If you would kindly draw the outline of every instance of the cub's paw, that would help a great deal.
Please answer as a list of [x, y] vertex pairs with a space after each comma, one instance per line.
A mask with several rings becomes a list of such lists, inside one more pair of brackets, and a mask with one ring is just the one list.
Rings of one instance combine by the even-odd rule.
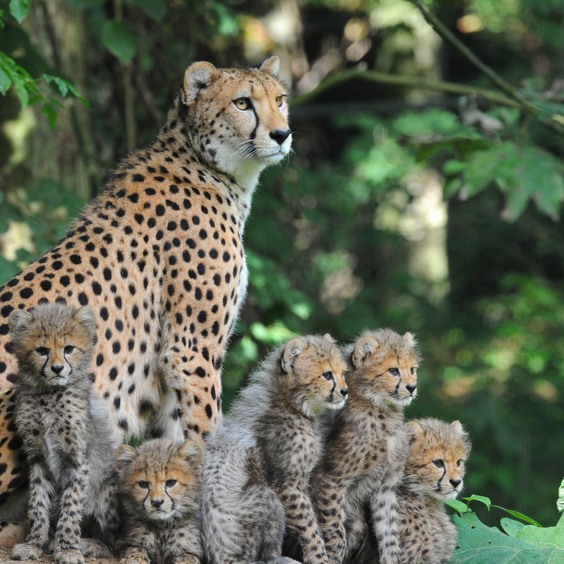
[[131, 549], [126, 552], [124, 556], [119, 562], [119, 564], [151, 564], [147, 554], [143, 551], [138, 550], [134, 549]]
[[81, 552], [85, 557], [90, 558], [110, 558], [112, 555], [110, 551], [106, 545], [100, 541], [96, 539], [86, 538], [81, 538], [80, 544], [80, 548]]
[[54, 557], [56, 564], [84, 564], [85, 560], [81, 552], [78, 550], [70, 549], [72, 550], [55, 550]]
[[12, 554], [12, 558], [15, 560], [36, 560], [43, 555], [43, 550], [39, 547], [35, 545], [26, 542], [17, 544], [13, 547]]

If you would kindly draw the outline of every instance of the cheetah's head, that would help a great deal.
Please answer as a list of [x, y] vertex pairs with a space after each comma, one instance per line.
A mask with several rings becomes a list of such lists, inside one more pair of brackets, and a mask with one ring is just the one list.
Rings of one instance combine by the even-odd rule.
[[151, 522], [165, 522], [195, 511], [198, 506], [199, 492], [204, 455], [202, 446], [197, 442], [189, 440], [177, 445], [165, 439], [154, 439], [146, 442], [137, 448], [127, 445], [121, 445], [116, 451], [116, 462], [120, 478], [120, 489], [125, 502], [133, 515]]
[[414, 336], [410, 333], [406, 333], [402, 336], [389, 329], [382, 329], [375, 331], [366, 331], [348, 350], [349, 356], [352, 366], [350, 381], [351, 391], [376, 403], [382, 402], [400, 407], [404, 407], [410, 404], [417, 394], [417, 373], [420, 357]]
[[319, 336], [312, 335], [304, 337], [299, 337], [290, 341], [283, 347], [280, 362], [282, 372], [277, 380], [277, 385], [282, 388], [289, 399], [300, 411], [309, 416], [315, 415], [326, 409], [338, 409], [344, 406], [349, 393], [344, 377], [346, 370], [346, 364], [338, 347], [329, 335]]
[[411, 491], [423, 495], [428, 495], [442, 500], [455, 498], [462, 490], [465, 471], [465, 464], [470, 452], [470, 440], [459, 421], [447, 423], [434, 419], [427, 418], [410, 421], [407, 425], [411, 444], [409, 457], [404, 475], [403, 482]]
[[279, 162], [290, 153], [292, 138], [288, 123], [287, 91], [277, 78], [280, 64], [278, 57], [271, 57], [256, 68], [246, 70], [238, 69], [219, 69], [209, 62], [197, 62], [188, 67], [185, 74], [180, 100], [186, 110], [187, 129], [193, 148], [201, 154], [205, 160], [218, 169], [233, 176], [239, 185], [253, 189], [260, 173], [267, 166]]

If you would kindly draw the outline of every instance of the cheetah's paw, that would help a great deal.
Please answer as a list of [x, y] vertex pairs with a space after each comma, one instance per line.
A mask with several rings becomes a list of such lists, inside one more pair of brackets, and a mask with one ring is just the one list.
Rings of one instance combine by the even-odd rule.
[[56, 564], [84, 564], [85, 560], [82, 554], [79, 550], [72, 549], [70, 550], [60, 550], [55, 552], [55, 560]]
[[85, 538], [81, 538], [80, 545], [81, 552], [85, 557], [90, 558], [107, 558], [111, 557], [111, 553], [107, 546], [103, 543], [97, 539]]
[[15, 560], [36, 560], [43, 555], [43, 550], [39, 547], [33, 544], [24, 542], [17, 544], [13, 547], [12, 554], [12, 558]]

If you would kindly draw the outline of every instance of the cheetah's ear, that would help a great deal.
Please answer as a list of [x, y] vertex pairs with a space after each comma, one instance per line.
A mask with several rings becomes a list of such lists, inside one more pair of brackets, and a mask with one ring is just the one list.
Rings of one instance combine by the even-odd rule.
[[16, 309], [11, 312], [9, 316], [9, 329], [11, 333], [15, 332], [23, 327], [32, 320], [32, 315], [30, 312], [20, 309]]
[[424, 428], [418, 420], [411, 420], [406, 423], [407, 432], [410, 438], [410, 442], [412, 442], [416, 439], [424, 434]]
[[351, 360], [355, 368], [362, 366], [368, 356], [374, 352], [380, 345], [379, 341], [371, 335], [366, 335], [359, 338], [354, 345], [354, 348], [351, 356]]
[[91, 337], [94, 337], [96, 330], [96, 315], [93, 309], [87, 306], [79, 307], [73, 314], [74, 319], [83, 325], [88, 331]]
[[191, 440], [187, 440], [180, 445], [178, 449], [178, 454], [184, 458], [187, 462], [200, 464], [203, 463], [204, 457], [204, 450], [201, 444], [195, 441]]
[[276, 78], [278, 78], [280, 67], [280, 60], [278, 56], [272, 56], [261, 63], [258, 68], [262, 71], [266, 72], [270, 74]]
[[116, 450], [114, 455], [117, 467], [119, 471], [120, 471], [131, 463], [135, 458], [137, 454], [135, 448], [131, 446], [126, 444], [121, 444]]
[[196, 62], [189, 66], [185, 71], [183, 85], [181, 93], [182, 104], [189, 105], [195, 101], [200, 91], [210, 86], [219, 76], [219, 71], [212, 63], [206, 62]]
[[412, 333], [408, 332], [406, 332], [403, 336], [404, 341], [405, 341], [408, 346], [412, 346], [416, 345], [416, 341], [414, 336]]
[[461, 434], [465, 433], [464, 432], [463, 426], [459, 420], [456, 420], [451, 423], [451, 425], [452, 429], [458, 433]]
[[305, 349], [307, 345], [305, 341], [301, 338], [296, 338], [291, 340], [286, 344], [282, 355], [281, 362], [281, 368], [285, 373], [289, 373], [292, 369], [292, 365], [296, 357]]
[[323, 336], [323, 338], [327, 341], [332, 344], [335, 344], [335, 340], [329, 333], [325, 333]]

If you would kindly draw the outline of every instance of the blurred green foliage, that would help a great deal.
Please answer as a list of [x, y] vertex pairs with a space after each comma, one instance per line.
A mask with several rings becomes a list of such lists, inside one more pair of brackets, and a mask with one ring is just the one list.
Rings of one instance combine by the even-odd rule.
[[[438, 43], [413, 4], [403, 0], [319, 0], [304, 2], [165, 0], [66, 0], [19, 2], [0, 0], [1, 36], [0, 65], [0, 233], [0, 277], [4, 282], [24, 264], [53, 245], [82, 207], [83, 195], [96, 192], [106, 171], [134, 145], [148, 141], [162, 122], [188, 62], [205, 58], [223, 66], [253, 63], [276, 51], [297, 94], [305, 94], [323, 80], [351, 67], [387, 73], [389, 81], [378, 83], [354, 79], [339, 83], [294, 107], [295, 155], [287, 162], [263, 175], [245, 235], [250, 275], [247, 302], [231, 344], [224, 372], [225, 407], [266, 350], [295, 334], [328, 332], [347, 343], [364, 329], [385, 326], [417, 334], [424, 356], [419, 397], [407, 415], [460, 419], [472, 435], [473, 449], [465, 488], [537, 517], [543, 524], [555, 522], [554, 492], [562, 477], [562, 430], [564, 426], [564, 226], [561, 219], [564, 190], [562, 118], [564, 57], [561, 34], [564, 0], [537, 1], [437, 0], [427, 3], [465, 44], [516, 87], [523, 102], [502, 97], [496, 103], [482, 94], [493, 85], [450, 44]], [[45, 132], [40, 118], [28, 126], [20, 105], [36, 104], [58, 128]], [[80, 92], [90, 101], [90, 108], [68, 102]], [[431, 88], [439, 76], [449, 90]], [[297, 19], [281, 34], [288, 14]]]

